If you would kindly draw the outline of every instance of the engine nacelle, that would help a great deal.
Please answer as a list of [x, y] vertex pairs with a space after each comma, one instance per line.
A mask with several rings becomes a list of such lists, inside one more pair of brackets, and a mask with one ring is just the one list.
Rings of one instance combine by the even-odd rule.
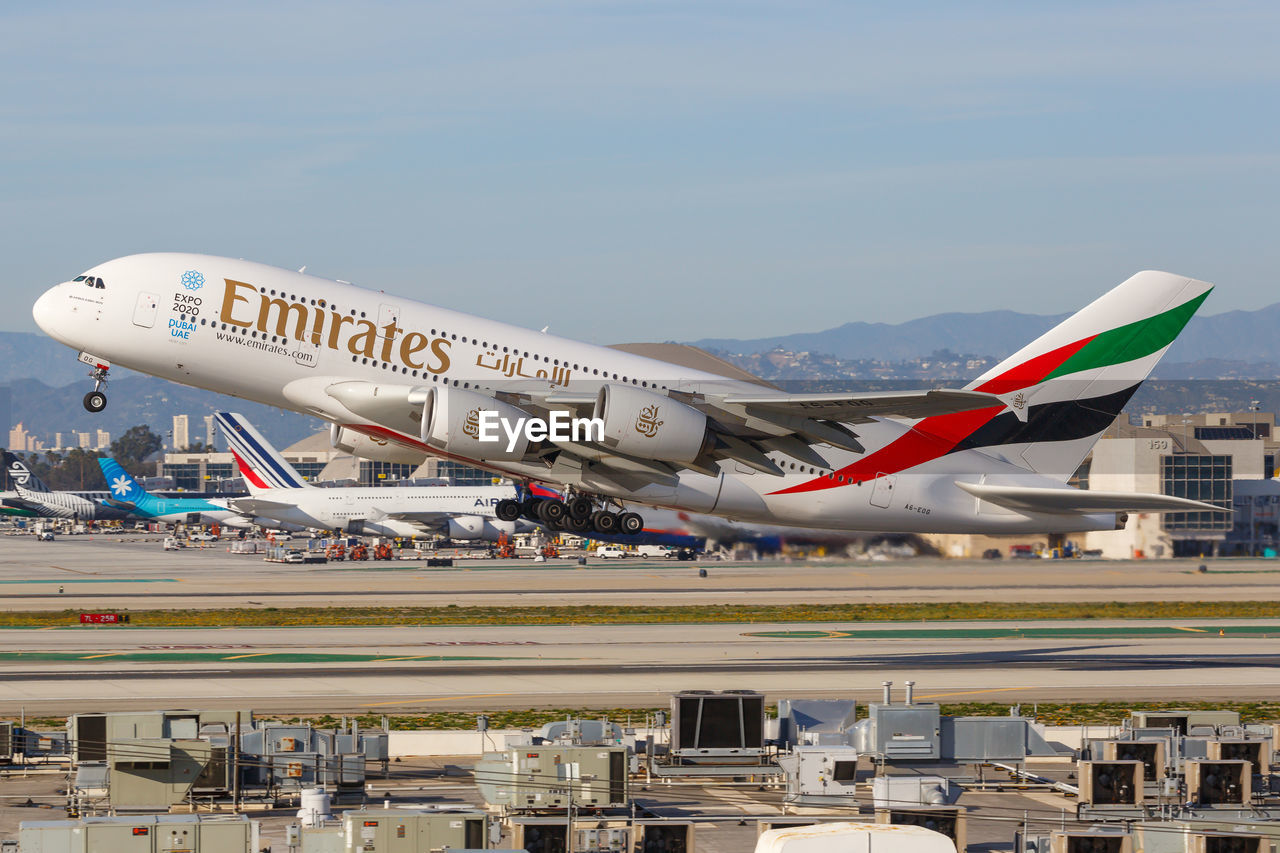
[[[510, 448], [511, 441], [501, 424], [505, 422], [512, 430], [531, 416], [528, 412], [484, 394], [454, 387], [431, 388], [422, 412], [421, 436], [424, 443], [451, 454], [477, 460], [518, 461], [525, 457], [529, 449], [529, 442], [522, 429]], [[497, 418], [489, 418], [494, 424], [489, 433], [497, 438], [492, 441], [481, 441], [481, 417], [483, 412], [496, 412]]]
[[421, 465], [427, 457], [427, 453], [384, 439], [377, 439], [332, 423], [330, 429], [331, 445], [337, 449], [363, 459], [403, 464]]
[[506, 533], [509, 537], [513, 535], [516, 529], [516, 522], [505, 522], [478, 516], [467, 515], [452, 517], [448, 520], [447, 535], [449, 539], [459, 541], [497, 541], [502, 533]]
[[604, 422], [603, 445], [614, 451], [637, 458], [674, 462], [692, 462], [706, 450], [710, 440], [706, 415], [665, 395], [628, 385], [606, 384], [600, 389], [593, 415]]
[[352, 412], [371, 421], [411, 437], [419, 433], [423, 405], [432, 390], [428, 387], [399, 384], [386, 384], [355, 380], [347, 380], [327, 386], [326, 393]]

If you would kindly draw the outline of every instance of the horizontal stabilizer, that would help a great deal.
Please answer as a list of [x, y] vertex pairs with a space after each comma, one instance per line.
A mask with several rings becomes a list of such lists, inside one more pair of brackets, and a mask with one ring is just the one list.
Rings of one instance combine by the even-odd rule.
[[284, 502], [252, 497], [232, 498], [227, 501], [231, 509], [241, 513], [259, 514], [282, 510], [291, 510], [296, 508], [296, 503]]
[[1170, 512], [1203, 511], [1227, 512], [1225, 508], [1193, 500], [1160, 494], [1083, 490], [1073, 488], [1033, 487], [977, 484], [957, 481], [957, 486], [976, 497], [1015, 511], [1057, 514], [1077, 514], [1119, 512]]

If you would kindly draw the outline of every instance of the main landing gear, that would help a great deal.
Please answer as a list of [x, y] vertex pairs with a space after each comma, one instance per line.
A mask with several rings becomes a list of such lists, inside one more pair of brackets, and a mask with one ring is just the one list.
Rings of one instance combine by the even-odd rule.
[[642, 516], [634, 512], [612, 513], [596, 500], [579, 494], [567, 501], [551, 498], [527, 497], [523, 500], [504, 499], [496, 505], [495, 512], [499, 520], [510, 522], [522, 518], [541, 524], [552, 530], [560, 530], [581, 534], [592, 533], [634, 535], [643, 531], [644, 523]]
[[89, 376], [95, 381], [94, 389], [86, 394], [83, 399], [83, 405], [86, 410], [93, 413], [101, 412], [106, 408], [107, 398], [104, 389], [108, 380], [108, 367], [96, 366]]

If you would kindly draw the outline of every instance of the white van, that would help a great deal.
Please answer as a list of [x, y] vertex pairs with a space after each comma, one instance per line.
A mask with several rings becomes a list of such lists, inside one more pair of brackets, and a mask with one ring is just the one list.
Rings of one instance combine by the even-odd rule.
[[616, 558], [621, 559], [628, 557], [631, 553], [619, 547], [615, 546], [604, 546], [596, 548], [595, 556], [604, 559]]
[[669, 559], [674, 559], [676, 555], [675, 549], [668, 546], [656, 545], [638, 545], [634, 553], [638, 556], [645, 557], [655, 557]]

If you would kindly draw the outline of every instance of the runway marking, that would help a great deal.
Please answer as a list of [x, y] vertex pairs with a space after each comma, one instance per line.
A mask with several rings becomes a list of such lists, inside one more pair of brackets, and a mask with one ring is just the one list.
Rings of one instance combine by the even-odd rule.
[[416, 660], [420, 660], [427, 657], [437, 657], [434, 655], [418, 655], [416, 656], [397, 657], [389, 658], [373, 658], [371, 662], [390, 662]]
[[51, 568], [83, 575], [96, 575], [101, 574], [98, 572], [91, 572], [72, 569], [50, 564]]
[[81, 657], [82, 660], [101, 658], [116, 656], [123, 654], [122, 652], [115, 652], [113, 653], [108, 653], [98, 654]]
[[929, 694], [918, 697], [928, 699], [966, 695], [977, 695], [990, 693], [1016, 691], [1030, 689], [1021, 685], [1021, 687], [996, 688], [981, 690]]
[[252, 653], [223, 657], [222, 660], [234, 660], [264, 656], [274, 654], [271, 652], [264, 652], [262, 653]]
[[1183, 631], [1187, 632], [1208, 633], [1208, 629], [1203, 629], [1187, 627], [1175, 626], [1170, 626], [1175, 630]]
[[487, 694], [476, 694], [441, 697], [429, 699], [422, 699], [400, 700], [366, 704], [359, 706], [368, 708], [392, 705], [411, 704], [450, 701], [462, 699], [481, 698], [490, 698], [515, 695], [519, 695], [512, 693], [491, 693]]

